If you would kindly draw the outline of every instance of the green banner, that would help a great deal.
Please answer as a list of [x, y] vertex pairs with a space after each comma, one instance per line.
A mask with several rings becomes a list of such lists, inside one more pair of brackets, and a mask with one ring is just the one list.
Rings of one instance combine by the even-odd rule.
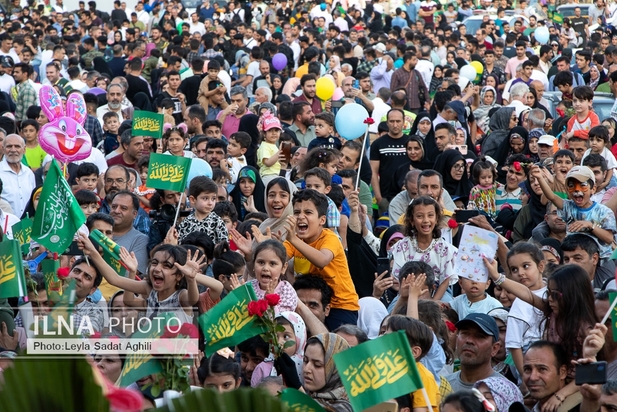
[[[127, 355], [120, 377], [120, 386], [125, 387], [142, 378], [148, 375], [159, 373], [163, 370], [160, 361], [152, 353], [144, 351], [140, 352], [136, 351]], [[162, 312], [156, 316], [156, 320], [146, 324], [152, 325], [149, 329], [145, 331], [138, 330], [130, 336], [131, 339], [153, 339], [160, 338], [165, 331], [165, 325], [173, 325], [174, 313], [166, 312]], [[163, 326], [160, 330], [158, 325]]]
[[304, 393], [292, 388], [287, 388], [282, 391], [280, 399], [283, 403], [287, 405], [287, 410], [290, 412], [325, 412], [325, 409], [309, 396]]
[[15, 240], [5, 240], [0, 243], [0, 298], [6, 298], [27, 296], [27, 291], [24, 270], [19, 241]]
[[265, 332], [266, 328], [261, 325], [256, 323], [256, 316], [249, 316], [247, 308], [249, 302], [257, 299], [254, 290], [250, 284], [246, 284], [229, 293], [223, 300], [207, 312], [201, 315], [198, 319], [206, 340], [205, 352], [208, 357], [221, 348], [233, 346], [245, 340]]
[[84, 224], [86, 218], [62, 173], [56, 161], [53, 160], [45, 179], [32, 229], [32, 239], [44, 246], [51, 252], [64, 253], [71, 243], [78, 228]]
[[122, 265], [120, 255], [120, 246], [97, 229], [94, 229], [90, 234], [90, 239], [103, 250], [102, 256], [106, 263], [110, 265], [118, 275], [125, 277], [126, 275], [126, 271]]
[[62, 283], [57, 276], [57, 271], [59, 267], [60, 261], [51, 259], [44, 259], [41, 263], [46, 289], [49, 298], [52, 292], [62, 295]]
[[150, 156], [146, 186], [150, 188], [180, 192], [184, 192], [191, 164], [191, 159], [180, 156], [152, 153]]
[[71, 319], [73, 312], [76, 299], [75, 287], [77, 282], [73, 279], [65, 289], [59, 302], [55, 304], [53, 309], [49, 314], [46, 319], [41, 321], [37, 330], [35, 327], [35, 334], [41, 338], [50, 338], [73, 337], [80, 335], [79, 332], [80, 321], [76, 319], [73, 322], [73, 335], [70, 329], [67, 325], [71, 325]]
[[133, 115], [132, 130], [132, 136], [149, 136], [158, 139], [162, 138], [164, 121], [164, 115], [147, 111], [134, 111]]
[[354, 410], [361, 411], [393, 398], [408, 394], [424, 387], [422, 382], [406, 335], [404, 331], [398, 331], [380, 337], [334, 355], [333, 357], [351, 404]]
[[19, 222], [13, 225], [12, 228], [13, 238], [19, 241], [21, 245], [21, 250], [23, 255], [27, 255], [29, 251], [30, 245], [33, 222], [33, 218], [24, 218]]

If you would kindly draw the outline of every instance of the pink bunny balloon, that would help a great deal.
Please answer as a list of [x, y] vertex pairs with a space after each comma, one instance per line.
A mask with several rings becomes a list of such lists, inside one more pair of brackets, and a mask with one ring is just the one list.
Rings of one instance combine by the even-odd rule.
[[55, 89], [49, 85], [45, 85], [38, 91], [42, 110], [50, 121], [39, 130], [39, 140], [41, 148], [61, 162], [66, 163], [87, 158], [91, 154], [92, 144], [90, 136], [83, 126], [87, 117], [85, 101], [81, 95], [74, 93], [69, 96], [66, 103], [66, 114], [59, 96]]

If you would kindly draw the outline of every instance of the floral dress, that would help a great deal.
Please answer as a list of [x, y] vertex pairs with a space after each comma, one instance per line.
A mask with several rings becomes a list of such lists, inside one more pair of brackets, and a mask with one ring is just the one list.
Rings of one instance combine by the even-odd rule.
[[458, 280], [458, 276], [454, 273], [454, 259], [458, 249], [442, 238], [437, 239], [433, 239], [431, 243], [427, 249], [423, 250], [418, 247], [416, 238], [405, 237], [401, 240], [391, 249], [394, 262], [392, 271], [393, 275], [398, 278], [401, 267], [406, 263], [410, 261], [419, 261], [427, 263], [434, 271], [436, 281], [440, 284], [446, 281], [451, 285], [455, 284]]

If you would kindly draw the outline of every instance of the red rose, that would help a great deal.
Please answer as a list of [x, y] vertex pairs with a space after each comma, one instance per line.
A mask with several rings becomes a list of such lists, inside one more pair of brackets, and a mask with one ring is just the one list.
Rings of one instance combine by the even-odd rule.
[[521, 171], [521, 163], [517, 161], [515, 161], [514, 163], [513, 161], [513, 166], [516, 171]]
[[266, 300], [259, 300], [257, 301], [253, 301], [249, 302], [248, 307], [247, 307], [249, 315], [253, 316], [255, 315], [261, 317], [263, 316], [268, 307], [268, 304]]
[[280, 301], [280, 296], [277, 294], [267, 294], [266, 296], [265, 294], [265, 299], [267, 302], [269, 306], [276, 306]]
[[249, 315], [253, 316], [256, 315], [257, 315], [257, 301], [252, 301], [248, 303], [247, 308]]
[[180, 335], [191, 338], [198, 338], [199, 334], [197, 329], [194, 324], [187, 323], [183, 323], [180, 329], [179, 334]]
[[262, 299], [258, 301], [258, 306], [260, 313], [259, 317], [260, 316], [264, 316], [263, 315], [268, 308], [269, 307], [268, 302], [267, 300], [263, 299]]
[[70, 271], [68, 267], [62, 267], [57, 270], [57, 275], [59, 279], [64, 279], [68, 278]]
[[450, 229], [454, 229], [454, 228], [458, 227], [458, 224], [455, 219], [449, 219], [448, 222], [448, 226]]
[[375, 120], [370, 117], [369, 117], [364, 120], [364, 124], [366, 124], [371, 125], [375, 123], [374, 121]]
[[165, 326], [164, 332], [162, 336], [160, 337], [165, 338], [174, 338], [178, 336], [180, 329], [177, 324], [173, 326]]

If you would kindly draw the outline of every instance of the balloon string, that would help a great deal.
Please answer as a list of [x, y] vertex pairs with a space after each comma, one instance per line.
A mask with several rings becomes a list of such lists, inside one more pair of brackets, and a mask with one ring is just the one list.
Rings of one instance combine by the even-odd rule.
[[366, 129], [362, 143], [362, 147], [361, 152], [359, 157], [359, 161], [356, 180], [355, 191], [359, 191], [358, 190], [360, 179], [360, 173], [364, 154], [366, 145], [366, 141], [369, 131], [369, 126], [367, 123]]

